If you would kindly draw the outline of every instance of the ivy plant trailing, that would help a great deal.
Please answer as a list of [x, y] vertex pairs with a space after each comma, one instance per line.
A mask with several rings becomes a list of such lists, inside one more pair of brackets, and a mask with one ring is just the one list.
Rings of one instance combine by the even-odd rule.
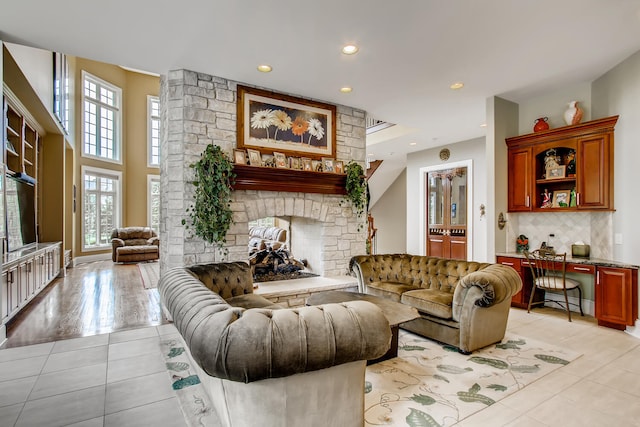
[[[367, 202], [366, 179], [364, 171], [361, 165], [355, 161], [351, 161], [345, 166], [346, 182], [345, 186], [347, 194], [347, 199], [350, 203], [358, 218], [361, 219], [366, 209]], [[358, 230], [361, 230], [363, 226], [362, 221], [358, 226]]]
[[233, 222], [233, 213], [230, 207], [232, 187], [235, 181], [235, 176], [232, 163], [217, 145], [209, 144], [201, 155], [198, 161], [189, 166], [195, 170], [195, 180], [191, 182], [195, 188], [194, 203], [187, 210], [190, 221], [190, 226], [184, 218], [181, 223], [188, 229], [192, 229], [195, 234], [214, 246], [222, 253], [226, 254], [227, 250], [223, 247], [226, 242], [226, 234]]

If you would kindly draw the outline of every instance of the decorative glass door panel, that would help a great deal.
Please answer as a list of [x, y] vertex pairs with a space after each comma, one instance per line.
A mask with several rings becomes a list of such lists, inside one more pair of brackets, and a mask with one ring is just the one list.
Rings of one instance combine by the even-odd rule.
[[466, 245], [467, 217], [467, 167], [429, 172], [427, 176], [427, 187], [428, 191], [427, 204], [427, 255], [455, 259], [466, 259], [467, 251]]

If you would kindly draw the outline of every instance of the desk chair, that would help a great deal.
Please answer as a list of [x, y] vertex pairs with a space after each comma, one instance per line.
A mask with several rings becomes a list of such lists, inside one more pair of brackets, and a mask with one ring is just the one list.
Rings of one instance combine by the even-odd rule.
[[[566, 309], [569, 321], [571, 322], [571, 313], [569, 305], [577, 305], [568, 302], [567, 290], [577, 289], [578, 293], [579, 308], [581, 316], [584, 316], [582, 306], [582, 295], [580, 286], [580, 282], [565, 277], [566, 275], [566, 253], [559, 254], [546, 250], [535, 250], [531, 252], [524, 251], [525, 256], [529, 262], [529, 266], [532, 272], [533, 282], [531, 294], [528, 305], [528, 312], [530, 312], [532, 306], [543, 304], [548, 301], [553, 302]], [[534, 303], [533, 300], [536, 288], [544, 290], [563, 291], [565, 301], [565, 305], [557, 301], [545, 299]]]

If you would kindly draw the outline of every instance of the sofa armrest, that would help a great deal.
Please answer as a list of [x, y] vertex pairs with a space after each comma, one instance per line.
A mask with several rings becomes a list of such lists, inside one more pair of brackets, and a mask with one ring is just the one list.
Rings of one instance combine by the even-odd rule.
[[116, 252], [118, 247], [124, 247], [125, 245], [125, 241], [119, 238], [112, 238], [111, 242], [112, 244], [112, 261], [116, 263]]
[[522, 282], [520, 277], [514, 269], [500, 264], [491, 264], [485, 268], [471, 273], [461, 278], [454, 292], [453, 301], [453, 319], [459, 321], [465, 306], [472, 305], [479, 307], [489, 307], [500, 303], [506, 299], [512, 299], [510, 298], [522, 289]]
[[154, 245], [159, 246], [160, 244], [160, 242], [159, 237], [155, 236], [153, 237], [152, 237], [147, 240], [147, 244], [150, 245]]
[[353, 361], [376, 359], [388, 350], [391, 338], [389, 323], [379, 308], [371, 303], [360, 301], [280, 310], [262, 309], [242, 309], [230, 306], [218, 295], [205, 287], [198, 279], [185, 268], [174, 268], [161, 277], [158, 287], [162, 299], [190, 350], [193, 358], [207, 374], [219, 378], [246, 383], [269, 378], [277, 378], [325, 368]]

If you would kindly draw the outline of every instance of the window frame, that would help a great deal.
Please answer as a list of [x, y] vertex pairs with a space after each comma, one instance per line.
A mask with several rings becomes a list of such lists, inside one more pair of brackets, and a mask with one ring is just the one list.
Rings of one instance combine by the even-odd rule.
[[83, 252], [90, 252], [103, 251], [111, 247], [111, 243], [92, 247], [87, 247], [85, 244], [85, 237], [86, 233], [85, 226], [85, 197], [86, 199], [85, 176], [88, 174], [94, 173], [93, 174], [110, 176], [117, 180], [117, 204], [113, 226], [116, 228], [120, 226], [122, 219], [123, 197], [122, 172], [115, 170], [101, 168], [83, 165], [81, 168], [81, 178], [82, 182], [81, 187], [80, 213], [81, 217], [81, 247]]
[[[160, 101], [159, 96], [147, 95], [147, 167], [152, 168], [160, 168]], [[152, 150], [153, 146], [152, 144], [153, 140], [152, 135], [153, 122], [156, 118], [158, 122], [158, 163], [152, 163]], [[152, 116], [152, 102], [155, 101], [158, 103], [158, 116]]]
[[[122, 165], [122, 153], [123, 149], [122, 144], [122, 110], [123, 100], [121, 88], [98, 77], [82, 69], [81, 76], [82, 80], [81, 97], [81, 156], [85, 158], [89, 158]], [[85, 97], [85, 83], [87, 79], [114, 92], [117, 99], [117, 105], [114, 111], [114, 142], [113, 146], [114, 156], [113, 158], [90, 154], [85, 151], [85, 135], [86, 121], [85, 119], [86, 109], [85, 105], [87, 100], [90, 100], [98, 106], [105, 106], [109, 108], [113, 108], [91, 98]], [[99, 146], [99, 141], [96, 142]]]
[[[156, 174], [148, 174], [147, 177], [147, 225], [157, 232], [159, 236], [160, 230], [160, 217], [162, 213], [158, 212], [158, 227], [156, 230], [153, 226], [152, 219], [152, 204], [151, 191], [153, 182], [158, 182], [158, 185], [160, 185], [160, 175]], [[158, 194], [158, 199], [160, 199], [160, 194]]]

